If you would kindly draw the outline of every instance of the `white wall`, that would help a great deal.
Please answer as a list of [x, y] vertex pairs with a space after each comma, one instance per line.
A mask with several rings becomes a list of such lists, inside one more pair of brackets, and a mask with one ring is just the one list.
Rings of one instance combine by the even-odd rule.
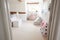
[[21, 2], [20, 2], [17, 0], [9, 0], [10, 10], [11, 11], [15, 11], [19, 12], [17, 11], [21, 12], [25, 12], [25, 1]]
[[[37, 14], [41, 17], [43, 18], [41, 19], [43, 19], [48, 23], [49, 22], [49, 18], [50, 14], [48, 10], [49, 6], [50, 0], [48, 0], [45, 2], [42, 1], [44, 0], [26, 0], [26, 2], [39, 2], [39, 4], [26, 4], [27, 9], [26, 7], [28, 13], [31, 12], [33, 13], [33, 12]], [[39, 13], [36, 13], [36, 9], [38, 12]], [[42, 12], [43, 10], [43, 14]], [[31, 14], [32, 13], [30, 13], [30, 14]]]
[[[10, 8], [9, 8], [9, 11], [13, 11], [14, 12], [15, 11], [15, 12], [26, 12], [26, 9], [25, 9], [25, 1], [24, 0], [21, 2], [17, 0], [9, 0], [9, 6]], [[27, 16], [24, 14], [22, 16], [20, 14], [19, 17], [21, 17], [20, 19], [22, 18], [22, 19], [24, 19], [24, 20], [27, 19], [25, 18]], [[23, 16], [23, 17], [22, 17]]]

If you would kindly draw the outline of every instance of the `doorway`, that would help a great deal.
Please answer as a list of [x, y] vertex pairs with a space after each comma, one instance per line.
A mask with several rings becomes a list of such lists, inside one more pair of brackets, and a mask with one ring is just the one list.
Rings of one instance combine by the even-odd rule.
[[49, 28], [48, 30], [49, 26], [48, 28], [49, 22], [50, 12], [50, 8], [49, 8], [51, 1], [52, 0], [32, 0], [34, 1], [30, 0], [9, 0], [9, 4], [10, 6], [9, 10], [10, 14], [10, 18], [11, 22], [10, 21], [11, 25], [12, 35], [12, 40], [48, 40], [48, 36], [47, 38], [48, 34], [48, 32]]

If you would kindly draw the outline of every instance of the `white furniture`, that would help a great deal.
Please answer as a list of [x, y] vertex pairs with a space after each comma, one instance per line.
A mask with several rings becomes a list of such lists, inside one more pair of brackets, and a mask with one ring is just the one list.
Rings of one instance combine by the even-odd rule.
[[18, 27], [18, 19], [15, 17], [10, 18], [11, 20], [11, 26], [14, 27]]

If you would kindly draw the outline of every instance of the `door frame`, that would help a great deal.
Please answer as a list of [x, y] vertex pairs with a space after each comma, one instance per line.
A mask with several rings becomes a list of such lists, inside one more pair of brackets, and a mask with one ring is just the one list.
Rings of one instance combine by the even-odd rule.
[[52, 9], [51, 12], [50, 19], [49, 23], [50, 21], [49, 28], [50, 26], [49, 33], [49, 38], [47, 39], [52, 40], [56, 40], [55, 37], [56, 35], [55, 34], [57, 27], [56, 29], [57, 23], [58, 14], [59, 4], [59, 0], [52, 0], [52, 4], [50, 8]]
[[[12, 40], [11, 27], [9, 16], [9, 4], [8, 0], [1, 0], [2, 5], [3, 7], [2, 6], [3, 15], [4, 19], [3, 17], [4, 21], [5, 27], [5, 33], [6, 35], [5, 36], [6, 40]], [[51, 6], [50, 9], [51, 12], [50, 17], [49, 25], [50, 29], [49, 27], [49, 33], [48, 40], [54, 40], [54, 36], [55, 28], [56, 24], [55, 26], [57, 17], [57, 11], [58, 5], [56, 4], [58, 4], [57, 0], [52, 0]]]

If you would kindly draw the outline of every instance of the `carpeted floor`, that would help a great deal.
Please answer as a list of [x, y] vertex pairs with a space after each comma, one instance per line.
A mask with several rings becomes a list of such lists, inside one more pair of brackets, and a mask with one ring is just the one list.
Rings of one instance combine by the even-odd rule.
[[12, 36], [13, 40], [42, 40], [47, 39], [42, 36], [40, 31], [40, 27], [35, 27], [37, 26], [33, 25], [33, 22], [23, 22], [22, 25], [16, 28], [12, 28]]

